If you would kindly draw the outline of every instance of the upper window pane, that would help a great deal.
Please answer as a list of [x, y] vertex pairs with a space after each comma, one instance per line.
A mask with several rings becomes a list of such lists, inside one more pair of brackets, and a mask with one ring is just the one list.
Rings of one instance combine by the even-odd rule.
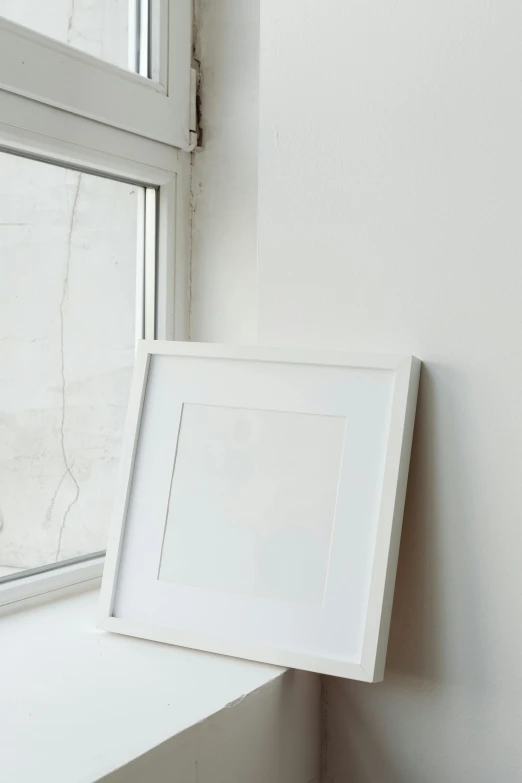
[[139, 187], [0, 152], [0, 576], [105, 549], [105, 545], [135, 351], [138, 211], [143, 200]]
[[133, 46], [129, 47], [129, 32], [134, 33], [136, 27], [133, 14], [137, 15], [138, 0], [0, 0], [0, 15], [12, 21], [108, 62], [126, 69], [136, 70], [140, 59], [133, 55], [133, 47], [139, 47], [139, 36], [133, 34]]

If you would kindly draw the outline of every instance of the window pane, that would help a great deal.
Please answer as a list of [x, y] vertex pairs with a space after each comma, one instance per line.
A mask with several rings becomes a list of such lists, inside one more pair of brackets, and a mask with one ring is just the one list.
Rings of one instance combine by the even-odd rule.
[[0, 578], [18, 569], [32, 568], [104, 549], [135, 351], [137, 206], [141, 188], [0, 152]]
[[131, 0], [0, 0], [0, 15], [12, 21], [111, 63], [126, 68], [136, 69], [136, 59], [129, 55], [129, 38], [130, 16], [137, 4]]

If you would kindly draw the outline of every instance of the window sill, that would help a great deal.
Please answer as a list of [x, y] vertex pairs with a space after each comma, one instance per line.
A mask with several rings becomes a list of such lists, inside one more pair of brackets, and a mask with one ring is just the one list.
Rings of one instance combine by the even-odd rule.
[[34, 573], [30, 571], [21, 572], [22, 576], [9, 581], [0, 583], [0, 615], [4, 615], [91, 589], [100, 588], [105, 557], [102, 552], [101, 555], [86, 559], [77, 558], [78, 562], [74, 562], [68, 565], [52, 567], [39, 573]]
[[261, 686], [279, 677], [283, 671], [279, 668], [96, 631], [94, 624], [98, 590], [87, 592], [13, 614], [0, 620], [0, 646], [2, 650], [2, 671], [0, 675], [2, 706], [0, 723], [2, 780], [20, 783], [93, 783]]

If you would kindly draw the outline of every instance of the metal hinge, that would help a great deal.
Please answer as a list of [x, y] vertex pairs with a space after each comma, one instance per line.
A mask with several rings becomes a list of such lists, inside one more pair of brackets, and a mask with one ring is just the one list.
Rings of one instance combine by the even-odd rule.
[[198, 139], [197, 118], [197, 97], [198, 73], [195, 68], [191, 68], [190, 77], [190, 92], [189, 139], [190, 137], [189, 146], [186, 151], [191, 152], [196, 148]]

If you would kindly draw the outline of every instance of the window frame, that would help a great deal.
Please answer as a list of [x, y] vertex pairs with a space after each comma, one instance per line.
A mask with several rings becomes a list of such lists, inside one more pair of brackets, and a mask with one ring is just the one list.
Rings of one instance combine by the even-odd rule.
[[[0, 91], [19, 95], [56, 108], [183, 149], [188, 148], [191, 142], [190, 124], [192, 36], [192, 0], [151, 0], [150, 24], [147, 28], [147, 42], [150, 38], [155, 46], [155, 57], [147, 51], [144, 59], [156, 81], [143, 75], [145, 63], [139, 63], [140, 73], [135, 73], [107, 62], [0, 16]], [[139, 0], [133, 0], [139, 17]], [[137, 36], [131, 27], [129, 39]]]
[[[138, 318], [137, 338], [176, 340], [188, 340], [189, 241], [190, 233], [190, 154], [153, 138], [147, 138], [76, 113], [0, 88], [1, 107], [0, 122], [0, 151], [104, 177], [132, 183], [145, 188], [145, 206], [143, 226], [139, 227], [145, 252], [137, 251], [144, 262], [137, 270], [137, 291], [143, 290], [142, 319]], [[0, 582], [0, 615], [63, 595], [100, 586], [104, 554], [93, 553], [53, 568], [35, 569], [12, 580]], [[4, 63], [0, 53], [0, 73]]]
[[0, 583], [0, 617], [18, 610], [46, 602], [58, 596], [65, 597], [85, 590], [99, 588], [105, 562], [105, 553], [93, 553], [93, 556], [74, 558], [74, 562], [65, 561], [63, 565], [57, 564], [54, 568], [44, 567], [40, 569], [32, 569], [25, 575], [4, 583]]

